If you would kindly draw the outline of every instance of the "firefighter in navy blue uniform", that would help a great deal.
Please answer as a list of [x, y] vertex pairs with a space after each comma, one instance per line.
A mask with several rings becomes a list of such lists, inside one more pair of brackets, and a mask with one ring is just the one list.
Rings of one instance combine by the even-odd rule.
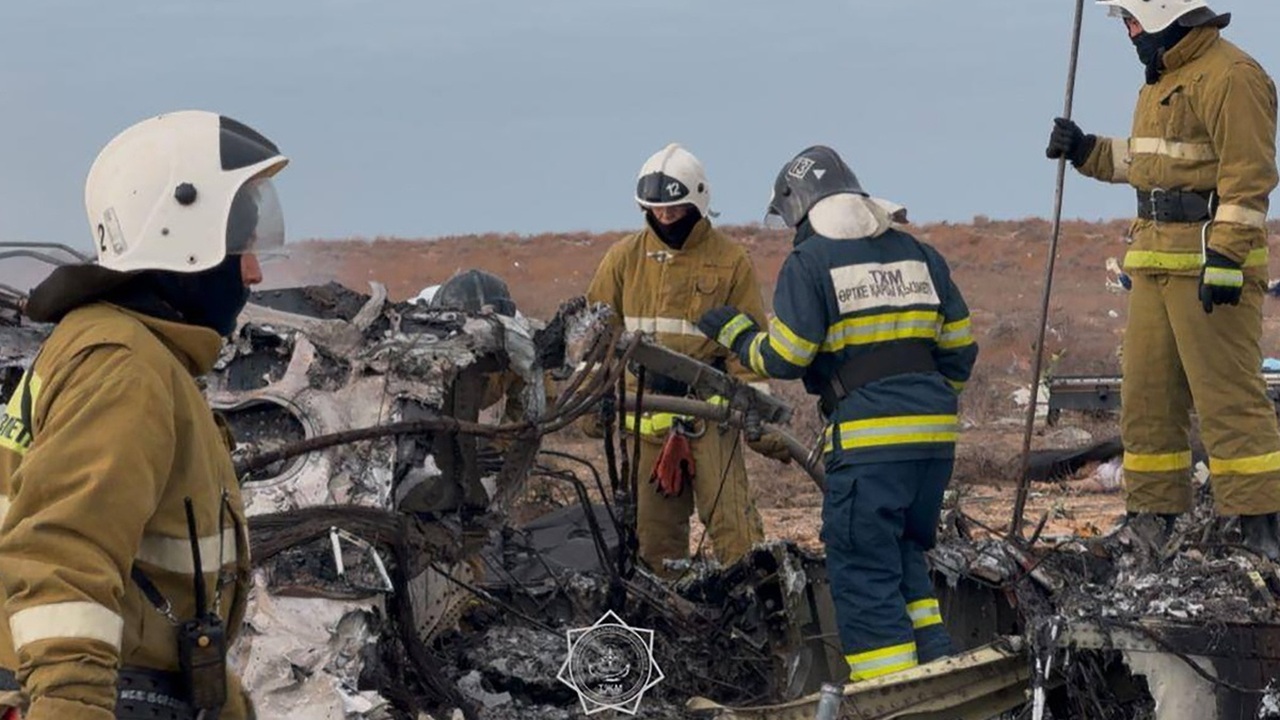
[[833, 149], [817, 145], [802, 152], [779, 172], [769, 211], [795, 230], [795, 247], [781, 269], [774, 298], [774, 316], [767, 331], [733, 307], [712, 309], [699, 322], [699, 329], [734, 351], [756, 373], [775, 378], [802, 378], [808, 392], [818, 396], [828, 428], [825, 447], [826, 481], [822, 534], [841, 638], [853, 681], [870, 679], [949, 655], [953, 651], [933, 591], [924, 553], [934, 545], [943, 496], [954, 465], [958, 397], [979, 352], [971, 334], [968, 310], [943, 258], [934, 248], [895, 228], [887, 210], [864, 192], [854, 174]]

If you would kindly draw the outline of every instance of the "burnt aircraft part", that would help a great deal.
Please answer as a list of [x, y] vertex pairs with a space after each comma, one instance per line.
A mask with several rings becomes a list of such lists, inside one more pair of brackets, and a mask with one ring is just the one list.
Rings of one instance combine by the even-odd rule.
[[252, 293], [250, 300], [254, 304], [293, 314], [316, 318], [341, 319], [349, 322], [353, 321], [369, 297], [336, 283], [331, 282], [325, 285], [256, 291]]
[[288, 338], [247, 325], [241, 331], [235, 342], [245, 344], [245, 351], [236, 355], [225, 367], [227, 388], [235, 391], [247, 391], [265, 387], [282, 379], [287, 369], [292, 350], [292, 341]]
[[[306, 437], [306, 429], [294, 410], [278, 402], [263, 398], [225, 409], [221, 413], [226, 420], [237, 443], [233, 458], [254, 454], [301, 440]], [[253, 471], [240, 478], [242, 482], [262, 481], [284, 474], [301, 463], [302, 458], [293, 458]]]

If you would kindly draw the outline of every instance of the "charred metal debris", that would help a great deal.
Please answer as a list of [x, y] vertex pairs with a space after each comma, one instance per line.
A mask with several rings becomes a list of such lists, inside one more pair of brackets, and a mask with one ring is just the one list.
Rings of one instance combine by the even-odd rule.
[[[366, 295], [333, 284], [256, 293], [205, 390], [232, 427], [249, 515], [256, 570], [246, 629], [231, 655], [263, 717], [424, 718], [568, 718], [582, 715], [575, 692], [556, 678], [566, 653], [566, 630], [591, 625], [608, 610], [655, 633], [654, 653], [667, 678], [644, 697], [641, 717], [813, 718], [821, 684], [846, 674], [822, 557], [782, 541], [764, 543], [730, 568], [696, 558], [674, 582], [660, 580], [634, 562], [635, 449], [619, 431], [621, 408], [648, 407], [642, 391], [629, 397], [622, 386], [625, 371], [658, 372], [732, 398], [728, 407], [705, 411], [755, 432], [765, 423], [786, 423], [791, 409], [748, 393], [716, 372], [613, 329], [602, 311], [571, 300], [548, 322], [390, 302], [376, 283]], [[842, 718], [1280, 718], [1280, 619], [1277, 609], [1280, 573], [1274, 563], [1243, 550], [1235, 529], [1214, 519], [1204, 493], [1199, 508], [1168, 531], [1142, 517], [1103, 537], [1007, 541], [956, 509], [945, 518], [943, 536], [931, 558], [947, 624], [963, 652], [954, 658], [845, 688]], [[0, 289], [0, 379], [7, 395], [51, 328], [21, 320], [21, 292]], [[601, 413], [607, 429], [603, 464], [542, 448], [541, 439], [587, 413]], [[529, 505], [526, 489], [559, 488], [541, 508]]]

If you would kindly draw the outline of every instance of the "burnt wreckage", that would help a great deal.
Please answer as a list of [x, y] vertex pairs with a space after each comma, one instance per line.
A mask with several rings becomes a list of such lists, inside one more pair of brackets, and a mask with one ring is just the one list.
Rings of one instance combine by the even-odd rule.
[[[583, 714], [578, 693], [557, 678], [567, 655], [566, 630], [590, 626], [610, 610], [634, 626], [654, 631], [653, 659], [666, 676], [642, 698], [640, 717], [814, 718], [820, 684], [846, 676], [822, 558], [784, 541], [769, 541], [729, 568], [695, 560], [675, 582], [661, 582], [634, 563], [634, 450], [614, 428], [623, 407], [678, 411], [739, 424], [749, 433], [788, 419], [791, 409], [698, 363], [611, 329], [601, 311], [570, 301], [548, 322], [390, 302], [376, 283], [366, 295], [333, 284], [256, 293], [206, 387], [211, 403], [228, 417], [238, 441], [235, 457], [245, 488], [256, 569], [247, 627], [231, 655], [264, 718], [570, 718]], [[1203, 507], [1166, 539], [1138, 522], [1102, 538], [1011, 541], [982, 528], [956, 507], [947, 512], [942, 541], [931, 557], [947, 624], [964, 652], [950, 659], [845, 688], [841, 718], [1280, 718], [1280, 622], [1275, 599], [1280, 569], [1242, 550]], [[21, 319], [22, 292], [0, 287], [0, 383], [7, 398], [50, 328]], [[605, 466], [541, 448], [541, 437], [602, 408], [606, 415]], [[628, 365], [636, 373], [661, 372], [731, 400], [728, 406], [618, 394]], [[547, 512], [532, 512], [527, 492], [536, 486], [544, 497], [572, 498]], [[793, 452], [803, 465], [812, 458], [798, 445]], [[821, 467], [806, 466], [820, 484]]]

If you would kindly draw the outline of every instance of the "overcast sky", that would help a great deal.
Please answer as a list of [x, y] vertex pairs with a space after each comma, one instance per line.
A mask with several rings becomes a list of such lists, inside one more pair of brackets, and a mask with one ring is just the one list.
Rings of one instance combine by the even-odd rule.
[[[921, 221], [1048, 216], [1052, 208], [1054, 165], [1042, 157], [1048, 128], [1063, 101], [1074, 0], [129, 0], [10, 0], [0, 12], [0, 240], [56, 240], [89, 247], [82, 201], [84, 176], [98, 149], [119, 130], [151, 114], [190, 107], [218, 111], [248, 123], [277, 141], [293, 162], [278, 180], [290, 238], [392, 235], [416, 237], [491, 231], [525, 233], [629, 228], [640, 220], [632, 200], [635, 175], [647, 155], [677, 140], [704, 160], [722, 223], [758, 221], [778, 167], [807, 144], [826, 143], [839, 149], [872, 193], [904, 202]], [[1086, 131], [1125, 135], [1142, 72], [1121, 24], [1087, 0], [1076, 115]], [[1237, 12], [1227, 35], [1273, 71], [1280, 70], [1280, 1], [1224, 0], [1214, 7]], [[1092, 219], [1127, 216], [1134, 200], [1128, 191], [1076, 178], [1067, 185], [1066, 216]]]

